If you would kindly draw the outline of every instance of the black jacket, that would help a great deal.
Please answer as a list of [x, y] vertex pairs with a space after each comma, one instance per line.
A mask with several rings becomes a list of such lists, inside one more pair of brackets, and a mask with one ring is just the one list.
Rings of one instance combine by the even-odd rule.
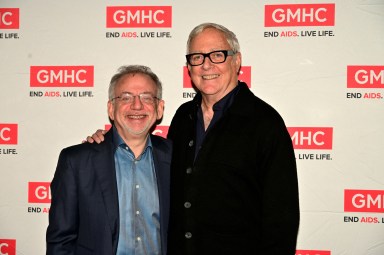
[[178, 109], [172, 121], [168, 135], [173, 142], [173, 156], [171, 168], [171, 204], [168, 251], [170, 255], [200, 255], [209, 254], [232, 255], [263, 254], [294, 255], [299, 223], [299, 209], [298, 186], [295, 157], [291, 139], [281, 116], [269, 105], [257, 97], [250, 91], [245, 83], [239, 82], [240, 88], [232, 104], [224, 115], [209, 131], [194, 162], [195, 128], [197, 105], [201, 99], [201, 94], [197, 94], [193, 101], [187, 102]]

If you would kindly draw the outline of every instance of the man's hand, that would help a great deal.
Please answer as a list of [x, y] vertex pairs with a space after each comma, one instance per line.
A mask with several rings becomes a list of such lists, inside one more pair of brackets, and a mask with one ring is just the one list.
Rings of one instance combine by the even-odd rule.
[[86, 139], [86, 142], [92, 143], [95, 142], [99, 144], [100, 143], [104, 141], [104, 136], [107, 131], [108, 130], [104, 130], [98, 129], [92, 136], [88, 136]]

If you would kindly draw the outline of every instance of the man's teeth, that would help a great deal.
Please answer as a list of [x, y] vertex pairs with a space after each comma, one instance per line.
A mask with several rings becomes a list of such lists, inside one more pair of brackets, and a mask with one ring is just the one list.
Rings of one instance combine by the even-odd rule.
[[145, 117], [145, 115], [128, 115], [129, 118], [136, 119], [140, 119]]
[[213, 75], [203, 75], [202, 78], [207, 80], [212, 79], [219, 77], [219, 75], [215, 74]]

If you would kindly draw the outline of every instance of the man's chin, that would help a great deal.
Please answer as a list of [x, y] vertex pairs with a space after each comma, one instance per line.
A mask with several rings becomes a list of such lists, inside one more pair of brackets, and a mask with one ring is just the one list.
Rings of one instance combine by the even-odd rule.
[[149, 131], [149, 126], [147, 126], [143, 128], [131, 128], [127, 127], [126, 130], [132, 135], [137, 136], [146, 135]]
[[137, 131], [133, 130], [129, 130], [129, 133], [136, 136], [140, 136], [144, 134], [146, 134], [146, 130]]

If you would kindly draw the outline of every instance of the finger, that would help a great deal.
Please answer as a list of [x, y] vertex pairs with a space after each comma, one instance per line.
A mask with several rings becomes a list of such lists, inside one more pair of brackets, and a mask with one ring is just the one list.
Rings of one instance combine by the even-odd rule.
[[94, 140], [91, 136], [87, 136], [86, 141], [86, 142], [93, 143], [94, 141]]
[[103, 135], [99, 135], [96, 133], [94, 134], [93, 134], [91, 138], [97, 143], [102, 143], [100, 142], [104, 141], [104, 137]]
[[97, 143], [99, 143], [103, 141], [104, 141], [104, 134], [107, 132], [104, 130], [100, 130], [100, 129], [96, 131], [97, 132], [93, 134], [92, 137]]

